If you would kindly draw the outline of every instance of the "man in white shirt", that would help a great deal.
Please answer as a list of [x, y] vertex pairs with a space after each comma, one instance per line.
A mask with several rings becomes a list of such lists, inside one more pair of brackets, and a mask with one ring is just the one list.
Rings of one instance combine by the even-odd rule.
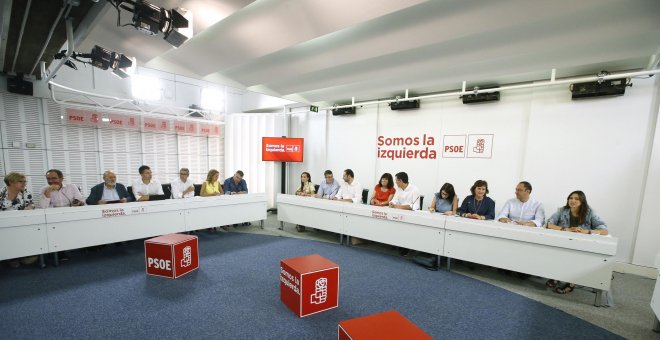
[[65, 207], [78, 206], [85, 206], [84, 199], [76, 185], [63, 183], [63, 173], [59, 170], [55, 169], [47, 170], [46, 177], [48, 185], [41, 189], [41, 198], [39, 204], [41, 208]]
[[523, 181], [516, 186], [515, 192], [516, 198], [511, 199], [506, 202], [498, 216], [498, 221], [505, 223], [510, 223], [532, 227], [542, 227], [545, 220], [545, 214], [543, 204], [531, 197], [532, 186], [529, 182]]
[[357, 203], [361, 202], [363, 188], [361, 184], [356, 180], [354, 178], [354, 172], [350, 169], [346, 169], [343, 174], [343, 179], [345, 182], [340, 186], [339, 190], [333, 199], [343, 201]]
[[185, 168], [181, 168], [179, 172], [179, 177], [171, 181], [171, 190], [172, 198], [176, 199], [194, 197], [194, 186], [193, 182], [189, 178], [189, 169]]
[[136, 201], [148, 201], [150, 195], [164, 195], [164, 193], [160, 182], [156, 180], [152, 180], [152, 172], [149, 166], [143, 165], [139, 169], [139, 171], [141, 178], [133, 182], [132, 189], [133, 194], [135, 197]]
[[420, 210], [420, 191], [415, 185], [409, 184], [408, 175], [404, 172], [400, 172], [395, 175], [395, 182], [398, 187], [394, 196], [389, 205], [392, 208], [408, 210]]

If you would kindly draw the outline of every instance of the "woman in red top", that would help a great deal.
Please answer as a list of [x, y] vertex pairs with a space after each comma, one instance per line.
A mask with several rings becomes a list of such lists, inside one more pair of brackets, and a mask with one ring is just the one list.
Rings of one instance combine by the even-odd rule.
[[370, 201], [370, 205], [387, 206], [394, 196], [395, 192], [393, 177], [390, 173], [384, 173], [381, 177], [379, 183], [375, 186], [373, 195]]

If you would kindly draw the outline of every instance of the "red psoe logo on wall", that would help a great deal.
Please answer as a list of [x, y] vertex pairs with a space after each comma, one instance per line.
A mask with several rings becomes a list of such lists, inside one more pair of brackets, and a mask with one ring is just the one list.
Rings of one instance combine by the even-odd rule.
[[467, 158], [492, 158], [493, 139], [494, 135], [492, 134], [480, 134], [478, 135], [468, 135]]

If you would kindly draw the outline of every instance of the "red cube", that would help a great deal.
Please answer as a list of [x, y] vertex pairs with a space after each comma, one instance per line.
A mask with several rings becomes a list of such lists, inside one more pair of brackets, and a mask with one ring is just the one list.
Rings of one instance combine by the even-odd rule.
[[384, 312], [339, 322], [338, 328], [338, 340], [352, 340], [377, 339], [381, 340], [388, 339], [400, 339], [404, 340], [421, 339], [434, 339], [418, 327], [395, 310], [392, 310]]
[[150, 239], [145, 241], [145, 253], [146, 273], [150, 275], [166, 277], [175, 279], [192, 271], [199, 267], [198, 246], [198, 240], [197, 236], [177, 234], [169, 234]]
[[300, 317], [304, 317], [330, 309], [338, 307], [339, 273], [339, 268], [337, 264], [317, 254], [281, 260], [280, 265], [280, 289], [281, 301], [295, 313]]

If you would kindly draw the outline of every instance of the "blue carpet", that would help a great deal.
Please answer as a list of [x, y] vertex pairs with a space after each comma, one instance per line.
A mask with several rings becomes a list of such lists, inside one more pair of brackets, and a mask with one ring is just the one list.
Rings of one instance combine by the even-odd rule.
[[[336, 339], [338, 321], [395, 309], [436, 339], [471, 339], [478, 338], [501, 339], [554, 339], [561, 338], [584, 339], [619, 339], [617, 335], [561, 311], [491, 285], [455, 273], [426, 271], [400, 258], [342, 246], [306, 240], [238, 233], [200, 234], [200, 269], [176, 280], [146, 276], [142, 243], [136, 241], [124, 246], [109, 246], [99, 252], [72, 252], [70, 261], [57, 268], [49, 267], [43, 270], [34, 268], [0, 269], [0, 338], [15, 339], [104, 338], [313, 339]], [[338, 308], [301, 319], [279, 301], [279, 259], [318, 253], [340, 265], [340, 304]]]

